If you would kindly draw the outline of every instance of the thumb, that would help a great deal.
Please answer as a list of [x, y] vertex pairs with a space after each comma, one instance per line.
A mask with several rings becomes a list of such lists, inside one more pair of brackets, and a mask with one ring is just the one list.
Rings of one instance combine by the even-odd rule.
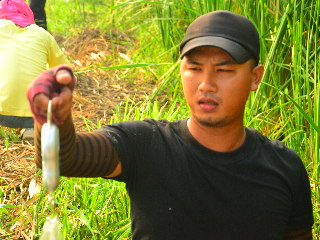
[[73, 77], [71, 73], [69, 73], [71, 72], [65, 69], [62, 69], [58, 71], [56, 77], [56, 81], [61, 84], [63, 85], [67, 85], [73, 82]]

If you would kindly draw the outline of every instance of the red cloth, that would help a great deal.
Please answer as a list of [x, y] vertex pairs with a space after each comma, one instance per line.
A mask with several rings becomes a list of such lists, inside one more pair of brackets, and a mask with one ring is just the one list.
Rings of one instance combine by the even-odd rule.
[[28, 5], [23, 1], [25, 0], [4, 0], [0, 1], [0, 19], [5, 19], [10, 20], [16, 24], [22, 27], [25, 27], [31, 24], [35, 24], [34, 17], [34, 15], [32, 11]]
[[[76, 78], [71, 68], [67, 65], [60, 65], [50, 69], [42, 73], [35, 79], [33, 81], [28, 87], [27, 92], [27, 96], [32, 113], [33, 111], [33, 116], [34, 120], [41, 124], [45, 123], [47, 120], [45, 115], [41, 114], [39, 109], [33, 102], [35, 96], [41, 93], [47, 96], [51, 99], [56, 96], [60, 93], [62, 88], [66, 86], [73, 90], [76, 84]], [[56, 80], [56, 75], [58, 71], [63, 69], [66, 69], [71, 73], [73, 81], [69, 85], [65, 85], [59, 84]], [[62, 124], [53, 114], [53, 122], [59, 125]]]

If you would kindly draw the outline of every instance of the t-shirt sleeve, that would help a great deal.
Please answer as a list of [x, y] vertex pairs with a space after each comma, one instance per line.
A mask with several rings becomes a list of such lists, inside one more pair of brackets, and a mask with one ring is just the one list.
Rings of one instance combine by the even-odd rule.
[[122, 172], [118, 177], [111, 178], [118, 181], [122, 181], [127, 183], [133, 178], [135, 173], [137, 173], [137, 168], [143, 165], [143, 155], [152, 148], [151, 144], [152, 140], [152, 131], [155, 132], [154, 126], [144, 121], [125, 121], [127, 122], [122, 122], [111, 125], [104, 126], [101, 130], [106, 135], [113, 145], [113, 146], [118, 154], [122, 167]]
[[50, 46], [48, 56], [48, 64], [49, 68], [51, 68], [61, 64], [69, 64], [69, 61], [63, 52], [58, 45], [56, 41], [53, 36], [50, 35]]
[[293, 202], [293, 207], [291, 216], [288, 224], [288, 228], [292, 230], [297, 230], [307, 228], [312, 226], [314, 222], [312, 205], [311, 194], [310, 183], [307, 172], [301, 160], [299, 158], [299, 174], [296, 176], [297, 180], [297, 188], [293, 196], [294, 197]]

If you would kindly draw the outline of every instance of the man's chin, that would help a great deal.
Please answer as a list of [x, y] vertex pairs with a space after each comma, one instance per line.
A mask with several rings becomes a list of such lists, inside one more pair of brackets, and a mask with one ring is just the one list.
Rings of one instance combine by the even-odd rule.
[[223, 126], [225, 122], [222, 120], [215, 119], [211, 118], [202, 118], [197, 116], [193, 116], [194, 119], [200, 124], [206, 127], [210, 127], [215, 128]]

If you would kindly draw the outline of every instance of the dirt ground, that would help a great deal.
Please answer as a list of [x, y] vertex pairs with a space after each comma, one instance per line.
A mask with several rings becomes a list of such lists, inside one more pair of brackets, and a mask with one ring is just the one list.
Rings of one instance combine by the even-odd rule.
[[[142, 100], [146, 93], [150, 93], [154, 87], [151, 79], [147, 81], [139, 78], [120, 80], [120, 76], [123, 76], [125, 70], [94, 70], [101, 66], [108, 66], [111, 57], [116, 57], [123, 58], [130, 62], [130, 54], [128, 46], [114, 43], [111, 44], [110, 37], [96, 29], [90, 29], [83, 32], [72, 38], [54, 36], [70, 60], [74, 70], [79, 72], [76, 73], [78, 80], [74, 94], [73, 117], [77, 131], [86, 131], [87, 129], [84, 119], [85, 118], [91, 121], [95, 124], [99, 122], [104, 124], [108, 122], [116, 106], [122, 101], [126, 101], [127, 98], [137, 101]], [[0, 140], [0, 185], [3, 192], [0, 191], [0, 197], [5, 200], [4, 204], [11, 204], [21, 206], [25, 209], [37, 199], [32, 198], [32, 193], [36, 187], [41, 186], [41, 176], [35, 176], [38, 170], [34, 163], [34, 151], [32, 142], [22, 141], [10, 142], [10, 146], [6, 149], [4, 140]], [[23, 222], [17, 222], [12, 225], [10, 229], [17, 237], [13, 239], [31, 239], [29, 234], [26, 229]], [[119, 40], [118, 42], [131, 40], [130, 37], [123, 33], [115, 31], [111, 34]], [[86, 67], [93, 71], [81, 72], [78, 71]], [[2, 229], [0, 229], [0, 235], [7, 233]], [[11, 214], [15, 215], [19, 216], [19, 211], [16, 211]]]

